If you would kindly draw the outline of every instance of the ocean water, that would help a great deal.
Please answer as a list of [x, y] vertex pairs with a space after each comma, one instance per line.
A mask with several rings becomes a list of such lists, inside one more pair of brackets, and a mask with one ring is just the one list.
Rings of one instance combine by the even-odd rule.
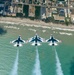
[[[74, 75], [74, 31], [62, 30], [53, 29], [49, 28], [36, 27], [32, 26], [24, 26], [25, 24], [23, 26], [21, 25], [10, 24], [0, 23], [0, 26], [3, 26], [7, 31], [7, 33], [3, 35], [0, 35], [0, 75]], [[61, 43], [57, 46], [53, 47], [48, 45], [48, 43], [42, 43], [42, 45], [37, 47], [36, 49], [36, 47], [31, 45], [31, 43], [29, 43], [23, 44], [23, 46], [19, 48], [15, 47], [11, 44], [10, 45], [10, 41], [15, 40], [13, 39], [17, 39], [18, 36], [21, 35], [22, 39], [26, 40], [26, 41], [31, 37], [35, 35], [35, 33], [38, 33], [38, 35], [46, 39], [48, 39], [52, 33], [54, 36], [54, 37], [62, 41], [62, 43]]]

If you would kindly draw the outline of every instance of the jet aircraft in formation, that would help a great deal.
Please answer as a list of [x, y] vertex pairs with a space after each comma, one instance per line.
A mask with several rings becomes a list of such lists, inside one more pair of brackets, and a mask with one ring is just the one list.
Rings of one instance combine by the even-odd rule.
[[20, 38], [22, 37], [20, 36], [15, 40], [11, 41], [11, 43], [15, 44], [13, 45], [19, 47], [23, 45], [21, 44], [26, 42]]
[[[48, 42], [50, 46], [54, 46], [58, 45], [59, 42], [62, 42], [60, 41], [57, 39], [56, 40], [53, 36], [49, 36], [51, 37], [45, 41], [44, 40], [44, 39], [40, 37], [36, 34], [35, 36], [30, 38], [28, 41], [29, 42], [33, 43], [31, 44], [35, 46], [40, 46], [41, 44], [39, 43], [44, 42]], [[13, 45], [18, 47], [22, 46], [22, 43], [25, 43], [25, 40], [23, 40], [22, 41], [21, 36], [19, 36], [18, 39], [12, 41], [11, 43], [15, 44]]]
[[32, 45], [37, 46], [41, 45], [40, 42], [43, 42], [43, 38], [40, 37], [36, 34], [35, 36], [29, 39], [29, 42], [32, 42]]
[[45, 41], [50, 43], [49, 44], [50, 46], [54, 46], [58, 45], [59, 42], [62, 42], [60, 40], [56, 39], [52, 36], [50, 36], [50, 38]]

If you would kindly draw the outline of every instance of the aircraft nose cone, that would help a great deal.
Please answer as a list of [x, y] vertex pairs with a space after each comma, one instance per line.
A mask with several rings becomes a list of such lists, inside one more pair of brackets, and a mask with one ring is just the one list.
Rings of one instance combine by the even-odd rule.
[[20, 34], [19, 36], [21, 36]]

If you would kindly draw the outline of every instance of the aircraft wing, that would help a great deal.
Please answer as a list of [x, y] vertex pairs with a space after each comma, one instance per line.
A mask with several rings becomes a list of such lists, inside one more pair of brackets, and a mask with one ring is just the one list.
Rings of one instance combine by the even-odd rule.
[[52, 39], [55, 41], [53, 42], [58, 42], [58, 40], [56, 39]]
[[54, 39], [54, 42], [61, 42], [57, 39]]
[[40, 42], [43, 42], [43, 38], [39, 37], [38, 38], [37, 40]]
[[47, 39], [46, 42], [48, 42], [53, 41], [51, 39]]
[[25, 41], [21, 39], [19, 41], [23, 43], [25, 43]]
[[51, 38], [49, 39], [47, 39], [46, 42], [48, 42], [52, 41]]
[[29, 42], [34, 42], [35, 40], [35, 38], [33, 37], [29, 39]]
[[19, 40], [14, 40], [10, 43], [15, 43]]
[[[46, 42], [51, 42], [52, 40], [52, 39], [47, 39]], [[54, 43], [55, 42], [59, 42], [59, 40], [55, 39], [53, 39]]]

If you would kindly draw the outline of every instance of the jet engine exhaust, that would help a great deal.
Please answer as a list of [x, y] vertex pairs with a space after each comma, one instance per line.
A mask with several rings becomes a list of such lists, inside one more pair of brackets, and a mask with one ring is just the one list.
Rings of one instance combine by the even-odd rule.
[[13, 45], [15, 46], [13, 47], [22, 47], [23, 46], [20, 42], [19, 46], [17, 43]]
[[37, 43], [32, 43], [32, 46], [40, 46], [42, 44], [39, 43], [35, 44]]
[[17, 52], [14, 64], [10, 75], [18, 75], [18, 66], [19, 54], [19, 50], [17, 50]]
[[55, 46], [54, 48], [55, 52], [56, 64], [56, 75], [64, 75], [62, 69], [61, 65], [57, 52]]
[[33, 75], [42, 75], [41, 72], [40, 66], [40, 62], [39, 57], [38, 48], [36, 46], [36, 58], [34, 67], [33, 71]]

